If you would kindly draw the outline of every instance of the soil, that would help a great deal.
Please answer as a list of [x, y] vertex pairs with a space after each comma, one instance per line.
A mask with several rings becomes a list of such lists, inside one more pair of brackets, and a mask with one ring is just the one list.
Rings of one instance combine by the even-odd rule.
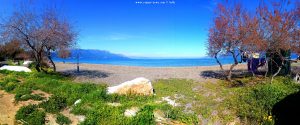
[[[43, 101], [36, 101], [32, 100], [24, 101], [20, 101], [17, 103], [15, 103], [14, 96], [16, 95], [8, 93], [3, 90], [0, 90], [0, 125], [2, 124], [6, 124], [11, 125], [18, 123], [15, 120], [15, 116], [20, 107], [29, 105], [30, 104], [38, 104], [42, 102]], [[79, 123], [79, 119], [73, 114], [71, 114], [69, 109], [65, 109], [65, 110], [61, 112], [64, 115], [69, 118], [72, 122], [72, 124], [77, 124]], [[49, 125], [56, 125], [56, 121], [55, 123], [56, 118], [54, 114], [51, 114], [47, 113], [46, 116], [46, 124]], [[37, 94], [41, 95], [47, 99], [51, 96], [51, 94], [44, 92], [40, 90], [35, 90], [31, 93], [33, 94]]]

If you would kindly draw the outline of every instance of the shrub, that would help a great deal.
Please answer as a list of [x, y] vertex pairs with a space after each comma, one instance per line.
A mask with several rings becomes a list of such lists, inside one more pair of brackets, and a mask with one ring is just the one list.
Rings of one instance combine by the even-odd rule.
[[5, 86], [4, 89], [6, 92], [10, 92], [14, 90], [17, 86], [17, 83], [12, 82], [8, 82]]
[[26, 95], [31, 94], [31, 90], [29, 88], [23, 87], [19, 87], [16, 89], [15, 100], [18, 101], [22, 101], [21, 97], [24, 95]]
[[4, 91], [10, 92], [14, 90], [18, 85], [18, 84], [20, 81], [16, 78], [14, 77], [16, 76], [14, 76], [10, 74], [6, 76], [3, 80], [3, 81], [0, 82], [0, 88], [6, 90]]
[[45, 112], [43, 111], [38, 110], [36, 105], [27, 105], [29, 106], [24, 106], [20, 108], [17, 112], [16, 116], [15, 116], [17, 120], [19, 120], [25, 123], [25, 124], [34, 125], [41, 125], [45, 124]]
[[37, 94], [28, 94], [24, 95], [21, 95], [23, 96], [18, 95], [17, 99], [15, 95], [15, 100], [18, 101], [26, 101], [32, 99], [30, 100], [35, 100], [39, 101], [44, 99], [45, 98]]
[[153, 113], [154, 107], [152, 106], [147, 105], [143, 108], [142, 108], [140, 112], [139, 111], [136, 117], [135, 116], [133, 121], [132, 124], [142, 125], [140, 124], [147, 125], [154, 125], [155, 123], [154, 115]]
[[57, 113], [56, 119], [56, 123], [58, 123], [60, 125], [67, 125], [71, 124], [71, 120], [67, 117], [59, 113], [58, 115]]
[[46, 110], [48, 112], [53, 113], [57, 113], [66, 107], [67, 107], [66, 98], [55, 95], [51, 97], [50, 97], [48, 101], [45, 101], [40, 104], [40, 106]]
[[239, 90], [239, 94], [237, 100], [239, 100], [236, 105], [237, 107], [237, 112], [239, 116], [243, 118], [247, 118], [248, 121], [253, 122], [253, 124], [264, 124], [273, 123], [272, 119], [266, 119], [266, 117], [268, 117], [272, 116], [271, 111], [274, 105], [288, 95], [293, 93], [299, 91], [295, 84], [288, 80], [282, 79], [278, 80], [280, 81], [276, 81], [272, 84], [268, 84], [258, 85], [254, 87], [248, 88], [244, 88], [243, 90]]

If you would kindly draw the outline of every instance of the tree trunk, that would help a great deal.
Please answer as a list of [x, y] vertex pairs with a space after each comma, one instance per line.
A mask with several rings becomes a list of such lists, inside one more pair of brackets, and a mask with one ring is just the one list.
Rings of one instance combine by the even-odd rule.
[[236, 57], [235, 53], [231, 51], [230, 54], [231, 52], [234, 59], [234, 64], [231, 65], [229, 71], [228, 70], [227, 80], [231, 81], [232, 79], [231, 80], [232, 75], [232, 71], [236, 65], [238, 65], [237, 57]]
[[271, 84], [272, 84], [274, 77], [278, 75], [280, 72], [282, 68], [283, 65], [284, 67], [284, 60], [282, 60], [281, 65], [282, 66], [278, 66], [278, 69], [276, 73], [272, 75], [271, 80]]
[[235, 63], [231, 65], [229, 71], [228, 70], [227, 80], [231, 81], [232, 79], [231, 80], [232, 75], [232, 71], [237, 64], [238, 66], [238, 63]]
[[47, 58], [48, 58], [50, 62], [53, 67], [53, 71], [56, 72], [56, 66], [53, 60], [52, 61], [51, 52], [51, 48], [47, 47], [46, 46], [47, 50]]
[[48, 56], [47, 56], [50, 61], [50, 63], [51, 63], [53, 67], [53, 71], [56, 72], [56, 66], [53, 60], [52, 59], [51, 54], [52, 53], [48, 52]]
[[214, 57], [219, 65], [222, 71], [224, 70], [222, 65], [218, 58], [217, 57], [217, 52]]
[[254, 58], [251, 58], [250, 63], [250, 68], [251, 66], [250, 70], [251, 69], [252, 76], [255, 77], [255, 72], [253, 70], [252, 63], [253, 65], [253, 60], [252, 59]]
[[35, 69], [39, 72], [41, 72], [40, 65], [37, 61], [36, 67], [35, 65]]
[[41, 65], [40, 67], [41, 63], [39, 57], [37, 53], [37, 52], [34, 51], [34, 57], [36, 62], [35, 69], [39, 72], [41, 72], [41, 68], [40, 70]]
[[269, 60], [270, 59], [266, 58], [266, 65], [265, 63], [266, 67], [265, 78], [267, 77], [269, 69], [269, 62], [268, 64]]

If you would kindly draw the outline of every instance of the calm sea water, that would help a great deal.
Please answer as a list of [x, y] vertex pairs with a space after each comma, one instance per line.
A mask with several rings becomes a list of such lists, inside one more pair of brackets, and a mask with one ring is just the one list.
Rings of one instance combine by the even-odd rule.
[[[104, 59], [100, 60], [90, 59], [80, 59], [79, 62], [81, 63], [100, 64], [120, 65], [127, 66], [134, 66], [153, 67], [178, 67], [197, 66], [207, 66], [218, 65], [215, 60], [214, 58], [197, 58], [193, 59]], [[75, 59], [67, 59], [55, 58], [54, 61], [57, 62], [63, 62], [63, 61], [71, 63], [75, 63], [78, 61]], [[230, 64], [233, 62], [231, 58], [225, 57], [227, 58], [222, 58], [219, 60], [223, 63], [221, 64]]]
[[[205, 58], [185, 59], [97, 59], [88, 59], [80, 58], [79, 63], [101, 64], [119, 65], [128, 66], [134, 66], [153, 67], [179, 67], [198, 66], [208, 66], [219, 65], [215, 62], [217, 61], [213, 58], [207, 57], [203, 57]], [[225, 57], [220, 57], [219, 60], [220, 60], [222, 64], [232, 64], [233, 62], [233, 60], [231, 56], [227, 56]], [[54, 61], [57, 62], [63, 62], [63, 61], [71, 63], [75, 63], [78, 61], [77, 60], [73, 58], [65, 59], [58, 58], [54, 58]], [[297, 58], [297, 55], [293, 53], [291, 56], [292, 60], [293, 59]], [[238, 61], [240, 61], [240, 58], [238, 58]]]

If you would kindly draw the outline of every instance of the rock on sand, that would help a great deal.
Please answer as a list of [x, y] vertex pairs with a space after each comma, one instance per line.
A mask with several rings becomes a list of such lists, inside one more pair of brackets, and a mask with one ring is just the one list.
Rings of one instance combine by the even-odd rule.
[[121, 94], [130, 94], [147, 95], [153, 95], [153, 88], [151, 83], [148, 79], [141, 77], [138, 78], [134, 79], [133, 80], [122, 83], [119, 85], [111, 87], [108, 87], [108, 90], [107, 90], [109, 94], [114, 94], [112, 93]]

